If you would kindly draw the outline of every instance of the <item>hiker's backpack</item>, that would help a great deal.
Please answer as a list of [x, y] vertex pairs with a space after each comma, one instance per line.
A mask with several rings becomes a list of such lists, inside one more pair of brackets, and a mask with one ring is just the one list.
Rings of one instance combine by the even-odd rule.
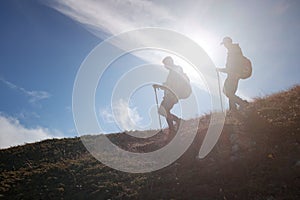
[[249, 78], [252, 74], [252, 64], [250, 60], [244, 56], [243, 56], [241, 60], [240, 65], [238, 68], [238, 74], [239, 78], [244, 79], [245, 79]]
[[227, 59], [226, 68], [228, 68], [230, 72], [236, 74], [238, 78], [242, 79], [246, 79], [250, 77], [252, 74], [252, 66], [251, 62], [248, 58], [244, 56], [238, 44], [233, 44], [229, 52], [228, 50], [228, 55]]
[[174, 91], [179, 99], [185, 99], [189, 97], [191, 95], [192, 91], [189, 78], [188, 77], [184, 72], [178, 74], [178, 80], [176, 84], [177, 87], [173, 89], [177, 91]]

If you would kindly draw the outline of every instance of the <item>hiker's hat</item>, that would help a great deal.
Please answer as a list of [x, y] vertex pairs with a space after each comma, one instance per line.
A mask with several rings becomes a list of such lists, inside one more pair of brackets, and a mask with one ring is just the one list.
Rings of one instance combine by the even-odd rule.
[[168, 56], [166, 57], [162, 60], [162, 62], [163, 64], [168, 66], [172, 66], [173, 65], [173, 61], [172, 57]]
[[225, 38], [224, 36], [222, 43], [221, 41], [220, 45], [223, 45], [227, 43], [232, 43], [232, 39], [230, 37], [226, 36]]

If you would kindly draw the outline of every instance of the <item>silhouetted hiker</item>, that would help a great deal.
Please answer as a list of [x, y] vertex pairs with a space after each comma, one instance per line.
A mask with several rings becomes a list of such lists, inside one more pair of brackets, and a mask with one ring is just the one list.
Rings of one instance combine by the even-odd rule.
[[163, 63], [165, 68], [169, 70], [169, 73], [166, 82], [161, 85], [153, 84], [154, 89], [160, 89], [164, 90], [164, 96], [160, 106], [158, 110], [158, 113], [166, 118], [170, 131], [175, 131], [174, 122], [177, 127], [178, 128], [180, 121], [180, 119], [176, 116], [170, 112], [170, 111], [177, 102], [178, 104], [178, 99], [184, 99], [189, 97], [192, 91], [191, 88], [189, 79], [180, 66], [174, 64], [173, 59], [169, 56], [168, 56], [163, 59], [162, 63]]
[[227, 57], [226, 68], [218, 68], [217, 70], [220, 72], [227, 73], [227, 77], [224, 83], [224, 87], [223, 90], [224, 94], [228, 97], [229, 101], [229, 110], [233, 111], [237, 110], [237, 105], [239, 105], [241, 109], [242, 108], [249, 104], [248, 103], [247, 101], [242, 99], [235, 94], [237, 90], [239, 81], [241, 79], [245, 79], [251, 76], [252, 72], [252, 68], [250, 60], [246, 58], [243, 54], [241, 49], [238, 44], [234, 44], [232, 43], [232, 39], [229, 37], [225, 37], [220, 45], [224, 45], [225, 47], [228, 51]]

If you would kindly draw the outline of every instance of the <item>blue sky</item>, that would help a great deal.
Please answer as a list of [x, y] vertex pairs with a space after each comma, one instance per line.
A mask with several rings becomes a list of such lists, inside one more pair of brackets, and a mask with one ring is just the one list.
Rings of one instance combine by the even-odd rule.
[[[300, 1], [278, 0], [270, 1], [196, 1], [184, 1], [176, 2], [168, 0], [162, 1], [142, 1], [138, 0], [110, 1], [75, 0], [47, 1], [35, 1], [7, 0], [1, 1], [0, 12], [0, 89], [1, 93], [0, 106], [0, 147], [4, 148], [10, 146], [55, 137], [75, 137], [76, 133], [72, 116], [72, 95], [73, 85], [78, 69], [88, 53], [103, 40], [110, 36], [136, 28], [147, 27], [158, 27], [171, 29], [186, 35], [201, 45], [213, 61], [216, 66], [223, 66], [226, 58], [226, 50], [219, 44], [224, 36], [231, 36], [235, 42], [239, 43], [245, 55], [250, 58], [253, 64], [253, 76], [249, 79], [241, 81], [238, 94], [243, 97], [249, 99], [283, 90], [300, 83], [299, 79], [300, 75], [298, 55], [300, 51], [300, 26], [299, 22], [300, 14]], [[118, 129], [113, 122], [109, 99], [109, 93], [115, 81], [127, 70], [136, 65], [146, 63], [143, 56], [137, 55], [133, 56], [129, 55], [122, 60], [126, 65], [120, 70], [112, 66], [111, 70], [107, 72], [104, 90], [108, 93], [97, 93], [96, 98], [97, 102], [96, 109], [99, 120], [108, 132], [118, 132]], [[143, 99], [137, 94], [130, 105], [124, 103], [124, 107], [129, 107], [133, 118], [143, 124], [148, 123], [149, 119], [147, 115], [149, 108], [154, 102], [151, 96]], [[202, 97], [203, 102], [201, 112], [209, 112], [209, 97], [200, 89], [198, 96]], [[162, 57], [158, 57], [155, 61], [159, 62]]]

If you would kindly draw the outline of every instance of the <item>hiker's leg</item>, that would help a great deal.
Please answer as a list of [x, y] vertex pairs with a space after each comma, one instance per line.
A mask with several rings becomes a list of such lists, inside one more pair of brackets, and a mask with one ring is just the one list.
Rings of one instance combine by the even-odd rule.
[[175, 130], [172, 117], [171, 114], [168, 114], [166, 118], [166, 120], [168, 124], [169, 130], [171, 131], [175, 131]]
[[169, 128], [172, 132], [174, 130], [173, 119], [172, 114], [170, 112], [171, 107], [169, 103], [165, 97], [161, 104], [159, 110], [159, 114], [165, 117]]
[[231, 99], [234, 103], [240, 105], [238, 106], [243, 107], [249, 104], [248, 103], [246, 100], [244, 100], [235, 94], [237, 90], [239, 81], [239, 78], [234, 78], [236, 77], [232, 78], [231, 82], [232, 84], [232, 90]]
[[165, 117], [167, 117], [167, 114], [171, 111], [169, 110], [173, 107], [170, 107], [169, 102], [169, 96], [167, 92], [165, 90], [164, 95], [164, 96], [158, 111], [159, 114]]
[[234, 102], [240, 106], [240, 107], [244, 107], [248, 105], [248, 102], [245, 100], [244, 100], [236, 95], [235, 94], [232, 98]]
[[174, 105], [178, 102], [178, 100], [174, 94], [167, 91], [166, 90], [165, 95], [162, 104], [163, 107], [165, 112], [166, 116], [165, 115], [170, 130], [174, 130], [174, 126], [173, 121], [176, 121], [176, 123], [178, 119], [175, 115], [171, 114], [170, 110], [172, 109]]
[[229, 110], [236, 110], [237, 108], [235, 98], [235, 93], [237, 90], [237, 83], [235, 78], [229, 75], [228, 74], [226, 81], [225, 79], [223, 91], [226, 96], [229, 100]]
[[179, 118], [175, 115], [171, 113], [170, 113], [172, 120], [176, 122], [176, 123], [180, 123], [180, 118]]
[[[176, 94], [175, 96], [172, 92], [170, 95], [170, 104], [171, 108], [170, 111], [177, 102], [178, 104], [178, 100], [176, 96]], [[170, 117], [172, 120], [172, 121], [176, 123], [177, 128], [178, 128], [180, 123], [180, 119], [175, 115], [170, 112]]]
[[173, 122], [175, 122], [174, 127], [174, 129], [178, 130], [181, 122], [181, 119], [179, 118], [175, 115], [171, 113], [170, 114]]
[[162, 102], [161, 103], [160, 108], [159, 106], [158, 112], [159, 114], [165, 117], [167, 117], [166, 105], [167, 103], [166, 99], [164, 98]]
[[230, 97], [229, 100], [229, 110], [234, 111], [238, 110], [237, 109], [237, 106], [235, 102], [235, 101], [232, 100], [232, 97]]

